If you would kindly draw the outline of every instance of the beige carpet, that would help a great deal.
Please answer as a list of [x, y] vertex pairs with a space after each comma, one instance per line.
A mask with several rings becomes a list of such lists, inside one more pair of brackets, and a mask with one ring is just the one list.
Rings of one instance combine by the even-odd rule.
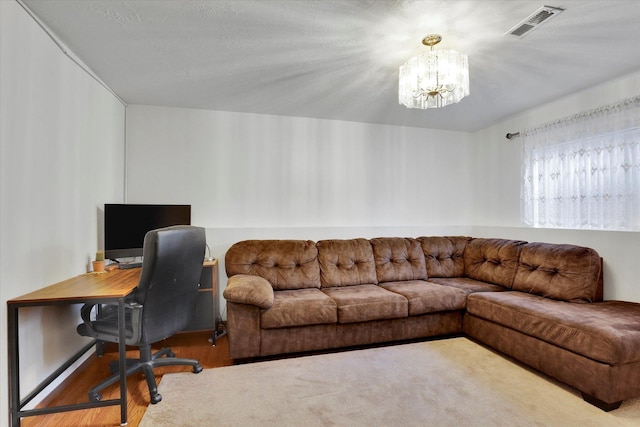
[[175, 426], [452, 426], [460, 427], [479, 426], [566, 426], [640, 426], [640, 398], [624, 402], [620, 409], [606, 413], [584, 402], [577, 393], [521, 366], [465, 338], [453, 338], [442, 340], [255, 363], [205, 370], [201, 374], [183, 373], [165, 375], [158, 388], [164, 399], [160, 403], [149, 407], [140, 425], [144, 427]]

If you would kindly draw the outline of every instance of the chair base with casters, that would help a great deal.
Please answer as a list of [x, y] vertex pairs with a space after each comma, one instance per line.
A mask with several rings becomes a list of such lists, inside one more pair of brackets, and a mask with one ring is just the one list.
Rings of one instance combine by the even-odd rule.
[[[200, 373], [203, 369], [197, 360], [182, 358], [177, 358], [170, 348], [164, 348], [152, 354], [150, 346], [140, 347], [140, 359], [126, 359], [126, 376], [139, 372], [144, 372], [150, 395], [150, 403], [155, 404], [162, 400], [162, 396], [158, 393], [155, 375], [153, 371], [154, 367], [169, 366], [182, 366], [191, 365], [193, 373]], [[109, 364], [109, 368], [112, 373], [112, 375], [89, 390], [88, 395], [90, 401], [97, 401], [101, 400], [102, 396], [100, 392], [105, 388], [119, 381], [119, 361], [115, 360]]]

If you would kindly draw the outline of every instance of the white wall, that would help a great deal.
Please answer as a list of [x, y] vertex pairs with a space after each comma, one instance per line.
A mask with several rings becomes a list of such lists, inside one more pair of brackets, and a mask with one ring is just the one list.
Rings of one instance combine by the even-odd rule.
[[471, 180], [469, 135], [464, 133], [324, 120], [238, 113], [142, 106], [129, 106], [127, 110], [127, 202], [181, 202], [193, 204], [193, 222], [210, 227], [247, 227], [354, 226], [457, 224], [469, 222], [469, 195], [464, 192]]
[[474, 236], [515, 238], [530, 241], [541, 241], [579, 244], [595, 248], [605, 260], [605, 299], [620, 299], [640, 302], [640, 264], [637, 257], [640, 252], [640, 232], [581, 231], [577, 230], [538, 229], [523, 226], [520, 219], [520, 173], [521, 139], [517, 138], [510, 141], [505, 138], [506, 133], [511, 133], [534, 127], [550, 121], [619, 101], [640, 94], [640, 71], [558, 100], [510, 118], [474, 134], [474, 156], [477, 161], [474, 171]]
[[[0, 1], [0, 308], [0, 356], [1, 360], [0, 389], [0, 425], [8, 419], [6, 308], [7, 300], [61, 280], [86, 272], [89, 260], [100, 246], [99, 238], [100, 208], [104, 202], [122, 202], [124, 186], [124, 130], [125, 108], [118, 100], [61, 52], [45, 33], [16, 2]], [[42, 309], [37, 308], [21, 310], [20, 329], [22, 391], [29, 391], [88, 341], [76, 335], [75, 326], [79, 321], [78, 307], [61, 306]]]
[[[247, 238], [299, 238], [316, 240], [338, 236], [344, 238], [379, 235], [415, 235], [421, 230], [441, 229], [471, 223], [472, 155], [468, 133], [289, 117], [133, 105], [127, 108], [127, 201], [131, 203], [187, 203], [192, 205], [192, 223], [207, 227], [212, 254], [222, 260], [227, 248], [234, 242]], [[222, 272], [221, 279], [223, 289], [226, 276]]]

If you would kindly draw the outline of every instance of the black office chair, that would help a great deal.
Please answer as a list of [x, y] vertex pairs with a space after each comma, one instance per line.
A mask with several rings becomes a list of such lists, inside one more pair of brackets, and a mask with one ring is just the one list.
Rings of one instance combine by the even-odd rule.
[[[139, 347], [140, 359], [127, 359], [127, 375], [142, 371], [146, 377], [152, 404], [160, 402], [162, 398], [158, 392], [153, 368], [157, 366], [180, 365], [192, 365], [194, 374], [203, 371], [197, 360], [177, 358], [169, 347], [152, 354], [151, 344], [166, 338], [183, 329], [191, 319], [195, 312], [198, 289], [205, 253], [205, 228], [189, 226], [174, 226], [147, 232], [144, 241], [142, 270], [139, 284], [126, 299], [125, 323], [126, 344]], [[118, 305], [102, 305], [95, 315], [95, 320], [91, 320], [91, 314], [96, 304], [85, 304], [80, 311], [84, 322], [78, 326], [77, 330], [80, 335], [92, 337], [100, 341], [118, 342]], [[96, 401], [102, 398], [100, 391], [119, 380], [118, 361], [110, 363], [110, 368], [113, 375], [92, 388], [89, 392], [89, 400]]]

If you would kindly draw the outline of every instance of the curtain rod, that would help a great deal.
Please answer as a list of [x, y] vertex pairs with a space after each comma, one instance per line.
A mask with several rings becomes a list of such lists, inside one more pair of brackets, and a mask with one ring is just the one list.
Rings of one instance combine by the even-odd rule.
[[[576, 120], [578, 120], [613, 109], [629, 107], [640, 104], [640, 96], [635, 96], [612, 104], [599, 107], [591, 110], [585, 111], [563, 118], [552, 121], [531, 129], [526, 129], [525, 132], [542, 129], [548, 126], [561, 124]], [[514, 138], [520, 137], [521, 132], [516, 132], [514, 133], [507, 133], [506, 138], [510, 140]]]

